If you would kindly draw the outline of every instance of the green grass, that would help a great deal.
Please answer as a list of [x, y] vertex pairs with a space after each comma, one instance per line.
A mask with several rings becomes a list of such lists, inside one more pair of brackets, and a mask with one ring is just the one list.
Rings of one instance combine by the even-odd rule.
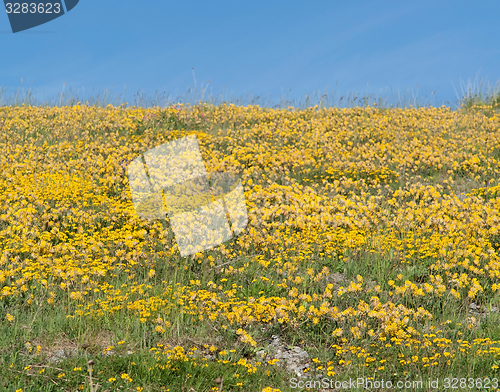
[[79, 103], [103, 107], [108, 105], [134, 107], [166, 107], [179, 103], [195, 105], [201, 103], [216, 105], [224, 103], [233, 104], [239, 106], [258, 105], [262, 107], [283, 108], [293, 107], [303, 109], [316, 106], [320, 108], [339, 107], [363, 107], [376, 105], [380, 109], [389, 108], [422, 107], [447, 105], [455, 108], [459, 107], [469, 109], [483, 105], [493, 105], [500, 106], [500, 82], [493, 86], [488, 82], [476, 77], [473, 82], [460, 82], [461, 93], [456, 92], [456, 99], [452, 102], [438, 102], [435, 91], [420, 96], [417, 90], [406, 88], [402, 91], [387, 87], [385, 92], [377, 94], [364, 92], [356, 92], [342, 93], [338, 90], [338, 86], [332, 90], [316, 91], [307, 95], [301, 100], [287, 98], [291, 92], [281, 94], [277, 100], [273, 100], [270, 95], [266, 96], [255, 96], [251, 94], [244, 96], [237, 96], [224, 90], [215, 95], [208, 82], [188, 87], [184, 93], [176, 95], [171, 93], [157, 91], [153, 92], [138, 91], [133, 96], [133, 100], [126, 101], [126, 89], [120, 93], [113, 92], [113, 88], [93, 90], [87, 93], [84, 89], [75, 91], [71, 87], [67, 90], [65, 83], [60, 93], [54, 96], [47, 97], [44, 93], [32, 88], [19, 87], [14, 91], [0, 86], [0, 106], [20, 106], [24, 105], [39, 106], [73, 106]]

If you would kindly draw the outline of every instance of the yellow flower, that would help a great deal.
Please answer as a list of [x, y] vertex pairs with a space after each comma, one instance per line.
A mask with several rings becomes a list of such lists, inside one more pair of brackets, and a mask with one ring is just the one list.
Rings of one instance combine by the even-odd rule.
[[165, 329], [160, 325], [159, 325], [157, 326], [156, 326], [155, 330], [159, 333], [165, 333]]

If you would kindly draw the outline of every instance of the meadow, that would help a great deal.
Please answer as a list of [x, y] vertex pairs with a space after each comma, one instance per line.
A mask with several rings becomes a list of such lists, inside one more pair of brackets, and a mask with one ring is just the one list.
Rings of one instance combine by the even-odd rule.
[[[182, 104], [150, 108], [77, 104], [62, 106], [7, 105], [0, 108], [0, 391], [152, 391], [193, 392], [342, 390], [338, 388], [297, 386], [289, 380], [345, 380], [361, 378], [390, 381], [439, 380], [442, 391], [446, 377], [457, 377], [460, 390], [499, 390], [500, 368], [500, 99], [483, 102], [469, 101], [454, 110], [447, 106], [394, 108], [369, 105], [351, 107], [267, 108], [256, 105], [212, 104]], [[127, 174], [127, 164], [150, 148], [189, 135], [196, 135], [208, 172], [230, 172], [242, 178], [249, 217], [248, 227], [241, 234], [218, 247], [181, 258], [168, 218], [147, 221], [134, 214]], [[273, 355], [271, 340], [278, 336], [284, 347], [306, 350], [308, 357], [300, 378]], [[404, 390], [436, 390], [425, 387]], [[362, 387], [348, 390], [379, 390]]]

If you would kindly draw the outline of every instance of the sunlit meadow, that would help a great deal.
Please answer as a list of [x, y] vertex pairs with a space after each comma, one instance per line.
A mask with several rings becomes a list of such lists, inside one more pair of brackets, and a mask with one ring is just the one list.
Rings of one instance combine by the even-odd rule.
[[[335, 108], [275, 109], [227, 104], [172, 105], [165, 108], [75, 105], [63, 107], [0, 106], [0, 389], [8, 391], [266, 391], [292, 391], [290, 373], [277, 361], [256, 353], [266, 349], [273, 334], [290, 346], [305, 348], [311, 359], [307, 374], [341, 381], [359, 377], [390, 380], [427, 380], [452, 376], [479, 379], [500, 377], [500, 253], [500, 112], [498, 102], [459, 107], [380, 108], [376, 105], [343, 109]], [[148, 149], [188, 135], [196, 135], [208, 172], [230, 172], [242, 178], [250, 221], [242, 234], [217, 247], [185, 258], [181, 257], [168, 220], [140, 220], [133, 210], [126, 165]]]

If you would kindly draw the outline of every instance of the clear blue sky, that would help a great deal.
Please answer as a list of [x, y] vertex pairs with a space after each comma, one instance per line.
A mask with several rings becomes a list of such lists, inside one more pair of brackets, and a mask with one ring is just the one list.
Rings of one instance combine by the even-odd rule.
[[213, 94], [221, 93], [239, 97], [248, 95], [269, 97], [276, 102], [282, 94], [291, 99], [302, 99], [307, 94], [335, 91], [339, 94], [360, 93], [383, 94], [409, 89], [423, 97], [434, 91], [439, 102], [455, 100], [456, 92], [461, 93], [461, 84], [478, 77], [494, 85], [500, 78], [500, 2], [496, 0], [462, 1], [372, 1], [273, 1], [256, 1], [80, 0], [79, 4], [67, 14], [44, 25], [12, 35], [6, 12], [0, 12], [0, 84], [10, 92], [20, 88], [30, 88], [46, 96], [54, 96], [69, 88], [83, 96], [93, 91], [112, 88], [113, 93], [123, 94], [129, 101], [139, 89], [149, 94], [156, 91], [182, 95], [194, 85], [193, 68], [198, 88], [207, 82]]

